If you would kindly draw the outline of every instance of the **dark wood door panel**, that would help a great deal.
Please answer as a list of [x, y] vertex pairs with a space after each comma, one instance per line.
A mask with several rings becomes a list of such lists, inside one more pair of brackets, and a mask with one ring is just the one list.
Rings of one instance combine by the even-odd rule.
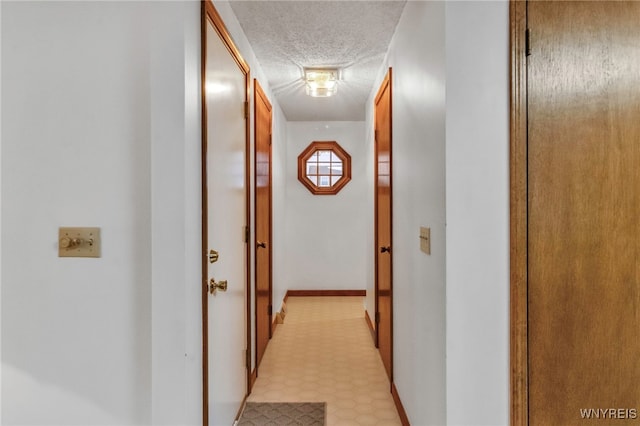
[[376, 325], [377, 345], [390, 381], [393, 381], [392, 283], [392, 186], [391, 163], [391, 138], [392, 134], [391, 121], [391, 68], [380, 88], [375, 100], [375, 231]]
[[528, 22], [531, 33], [531, 54], [528, 58], [528, 287], [529, 423], [533, 425], [565, 425], [582, 424], [583, 410], [613, 408], [621, 411], [601, 413], [597, 424], [617, 424], [639, 420], [617, 418], [640, 408], [640, 253], [640, 13], [640, 2], [529, 2]]
[[271, 318], [270, 309], [272, 302], [272, 250], [271, 167], [271, 157], [272, 107], [257, 80], [254, 81], [255, 119], [255, 217], [256, 282], [255, 286], [256, 352], [256, 370], [257, 370], [271, 336]]

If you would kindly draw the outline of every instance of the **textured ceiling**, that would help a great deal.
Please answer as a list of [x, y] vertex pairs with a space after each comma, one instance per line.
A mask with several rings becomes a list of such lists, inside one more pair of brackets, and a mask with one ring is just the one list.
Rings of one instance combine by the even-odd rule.
[[[271, 88], [288, 121], [361, 121], [365, 119], [365, 105], [406, 1], [256, 1], [234, 0], [230, 3], [265, 73]], [[311, 67], [337, 67], [342, 70], [337, 94], [328, 98], [313, 98], [306, 95], [302, 69]]]

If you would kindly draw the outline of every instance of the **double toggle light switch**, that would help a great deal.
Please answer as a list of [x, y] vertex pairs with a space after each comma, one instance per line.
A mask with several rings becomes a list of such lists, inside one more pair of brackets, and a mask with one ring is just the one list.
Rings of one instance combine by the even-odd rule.
[[100, 228], [94, 227], [75, 228], [65, 227], [59, 228], [58, 243], [58, 257], [100, 257]]

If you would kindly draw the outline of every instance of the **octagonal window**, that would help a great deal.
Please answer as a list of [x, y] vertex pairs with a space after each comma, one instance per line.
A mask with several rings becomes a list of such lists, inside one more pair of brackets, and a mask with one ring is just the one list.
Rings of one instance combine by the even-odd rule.
[[338, 193], [351, 179], [351, 158], [349, 154], [340, 147], [336, 141], [314, 141], [298, 156], [298, 179], [312, 193], [318, 195], [333, 195]]

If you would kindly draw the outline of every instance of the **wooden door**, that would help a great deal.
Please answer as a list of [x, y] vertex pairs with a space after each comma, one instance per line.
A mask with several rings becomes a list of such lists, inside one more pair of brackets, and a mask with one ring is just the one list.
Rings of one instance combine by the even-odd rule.
[[255, 296], [256, 342], [256, 373], [271, 336], [272, 312], [272, 260], [271, 181], [271, 143], [272, 121], [272, 108], [270, 103], [256, 79], [254, 79], [255, 121], [255, 218], [256, 270]]
[[640, 406], [640, 24], [640, 2], [535, 2], [528, 3], [528, 26], [530, 30], [527, 89], [528, 98], [527, 185], [526, 197], [527, 219], [526, 272], [528, 289], [527, 304], [528, 424], [535, 425], [637, 424]]
[[375, 225], [375, 284], [376, 312], [375, 316], [377, 345], [389, 379], [393, 382], [392, 303], [392, 181], [391, 143], [392, 139], [391, 114], [391, 70], [390, 68], [376, 96], [375, 103]]
[[[203, 7], [203, 237], [203, 386], [204, 401], [203, 425], [233, 424], [247, 392], [248, 372], [247, 352], [249, 338], [247, 312], [249, 277], [248, 271], [249, 255], [247, 239], [248, 210], [248, 164], [247, 160], [248, 122], [246, 110], [249, 78], [249, 69], [240, 56], [211, 2], [207, 1]], [[214, 291], [213, 283], [220, 287]]]

